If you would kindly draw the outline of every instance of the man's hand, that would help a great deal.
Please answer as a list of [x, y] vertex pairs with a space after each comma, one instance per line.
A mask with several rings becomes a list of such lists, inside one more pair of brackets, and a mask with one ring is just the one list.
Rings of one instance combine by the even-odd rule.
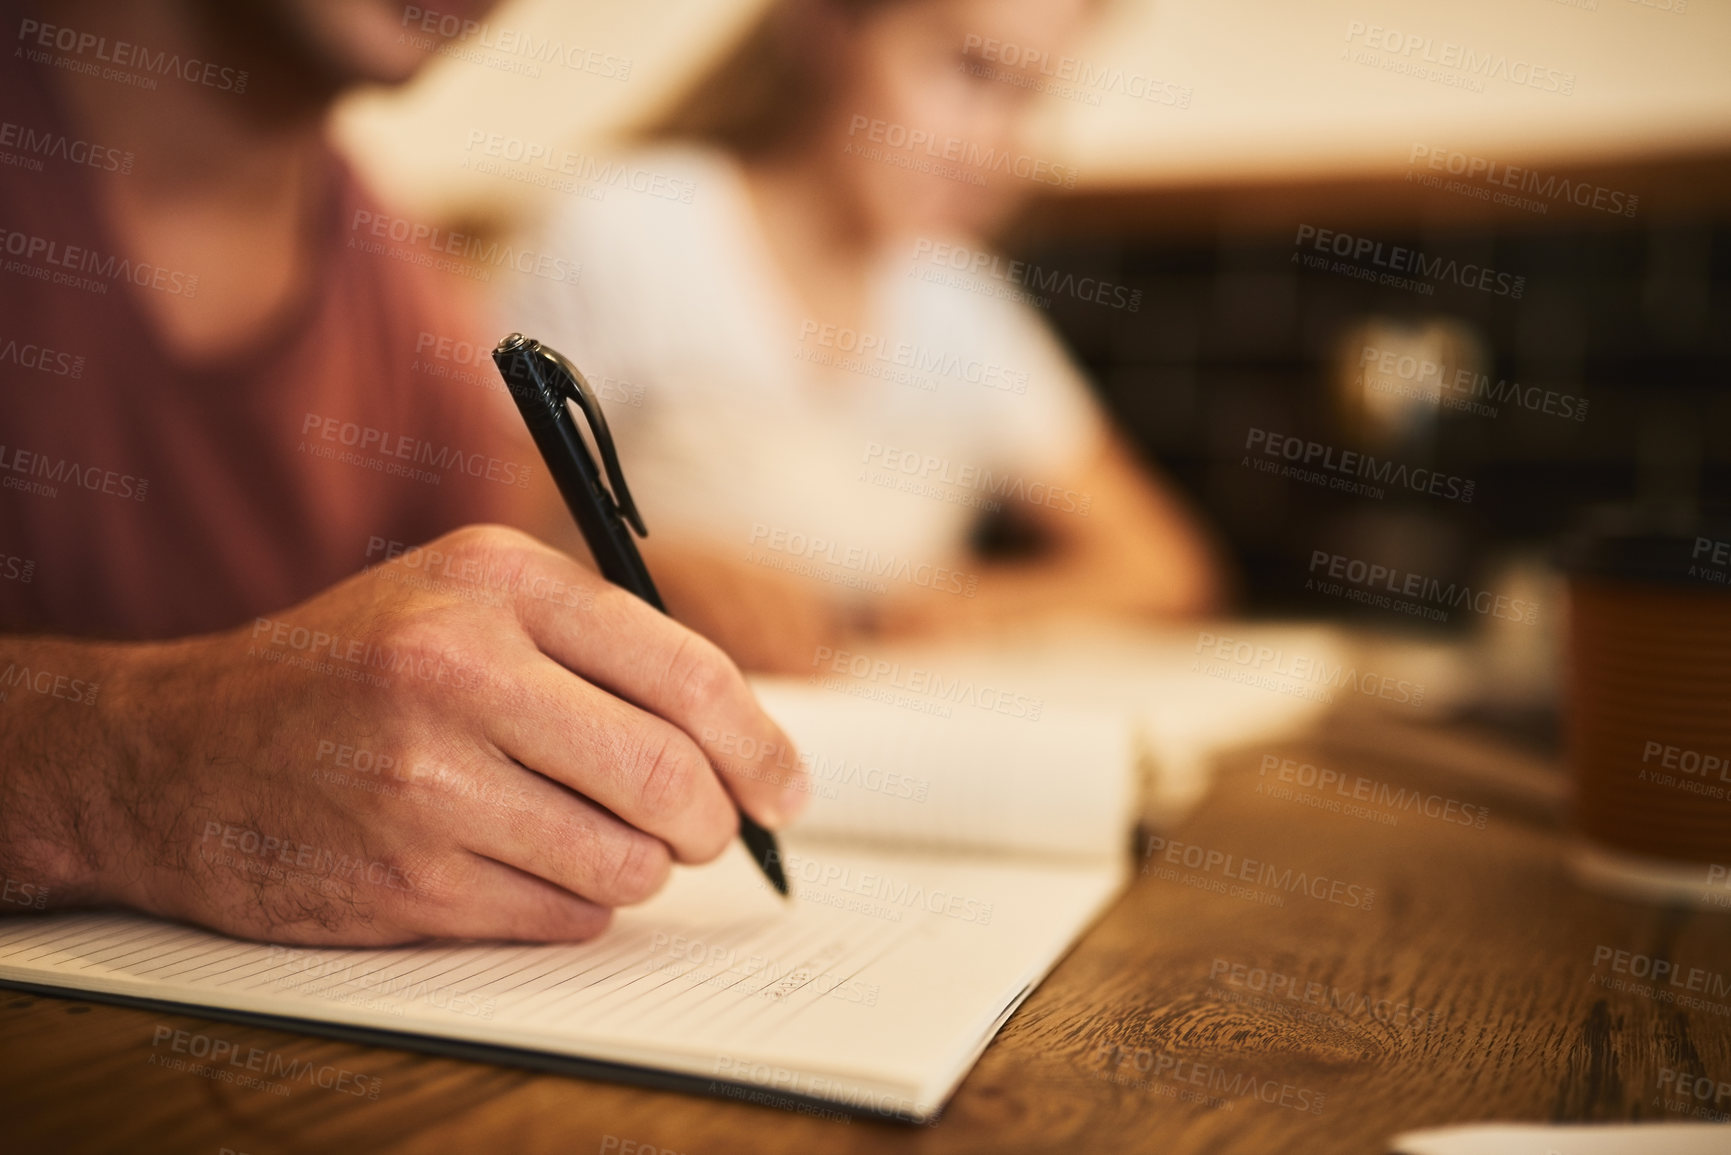
[[230, 633], [166, 644], [104, 647], [7, 640], [0, 647], [101, 680], [95, 706], [17, 690], [0, 707], [0, 855], [8, 870], [36, 871], [55, 902], [116, 902], [246, 937], [309, 944], [390, 944], [430, 937], [565, 940], [591, 937], [606, 926], [611, 908], [645, 899], [665, 881], [672, 860], [697, 864], [715, 858], [737, 834], [735, 802], [769, 827], [784, 824], [807, 798], [791, 748], [719, 648], [529, 536], [498, 527], [469, 527], [346, 580], [309, 601]]

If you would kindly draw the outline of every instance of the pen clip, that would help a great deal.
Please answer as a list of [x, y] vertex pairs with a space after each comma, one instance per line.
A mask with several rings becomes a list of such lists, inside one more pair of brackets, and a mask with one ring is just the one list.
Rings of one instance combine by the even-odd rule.
[[628, 489], [617, 455], [610, 430], [598, 400], [583, 374], [561, 354], [533, 339], [524, 342], [535, 353], [550, 362], [556, 371], [555, 388], [548, 389], [531, 357], [529, 368], [547, 393], [562, 403], [567, 399], [575, 403], [586, 417], [613, 492], [606, 495], [615, 512], [622, 515], [639, 537], [647, 537], [647, 530]]

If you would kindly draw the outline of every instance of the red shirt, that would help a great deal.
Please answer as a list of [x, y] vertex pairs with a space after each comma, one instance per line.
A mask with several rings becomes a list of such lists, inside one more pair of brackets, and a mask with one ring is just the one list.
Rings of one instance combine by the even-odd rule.
[[486, 355], [490, 342], [443, 299], [438, 282], [399, 246], [361, 243], [355, 213], [378, 211], [333, 151], [314, 253], [312, 288], [243, 354], [191, 364], [163, 345], [139, 302], [145, 292], [197, 295], [197, 269], [161, 269], [129, 261], [98, 210], [90, 167], [125, 172], [127, 142], [87, 140], [62, 117], [48, 87], [46, 65], [11, 59], [0, 72], [0, 631], [159, 639], [229, 627], [297, 602], [384, 555], [383, 542], [419, 543], [464, 523], [511, 520], [543, 469]]

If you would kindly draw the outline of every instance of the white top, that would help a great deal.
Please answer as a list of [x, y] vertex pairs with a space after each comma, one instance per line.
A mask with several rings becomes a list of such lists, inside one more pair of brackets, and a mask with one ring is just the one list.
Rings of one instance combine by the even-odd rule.
[[671, 178], [637, 191], [623, 183], [606, 188], [604, 200], [571, 199], [533, 249], [582, 264], [577, 294], [521, 292], [507, 304], [506, 323], [569, 356], [600, 394], [633, 494], [652, 534], [704, 539], [730, 553], [768, 546], [797, 554], [810, 549], [799, 535], [828, 543], [805, 556], [839, 558], [854, 550], [934, 564], [963, 556], [969, 529], [984, 508], [1063, 484], [1099, 438], [1102, 421], [1082, 379], [1040, 316], [1025, 304], [1000, 298], [996, 281], [972, 290], [922, 280], [912, 246], [887, 254], [871, 293], [872, 328], [864, 334], [837, 331], [805, 316], [773, 264], [737, 163], [720, 154], [688, 148], [664, 148], [632, 155], [626, 166]]

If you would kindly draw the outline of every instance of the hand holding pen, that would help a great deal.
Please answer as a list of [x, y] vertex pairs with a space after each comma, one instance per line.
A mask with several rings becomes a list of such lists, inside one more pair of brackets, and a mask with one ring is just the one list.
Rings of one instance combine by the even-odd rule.
[[[580, 372], [556, 351], [516, 332], [501, 340], [492, 355], [557, 486], [572, 513], [604, 577], [664, 612], [665, 607], [631, 536], [648, 534], [627, 487], [599, 401]], [[789, 894], [776, 838], [742, 809], [739, 815], [740, 836], [761, 870], [780, 894]], [[598, 467], [571, 415], [570, 404], [577, 405], [589, 425], [603, 466]]]

